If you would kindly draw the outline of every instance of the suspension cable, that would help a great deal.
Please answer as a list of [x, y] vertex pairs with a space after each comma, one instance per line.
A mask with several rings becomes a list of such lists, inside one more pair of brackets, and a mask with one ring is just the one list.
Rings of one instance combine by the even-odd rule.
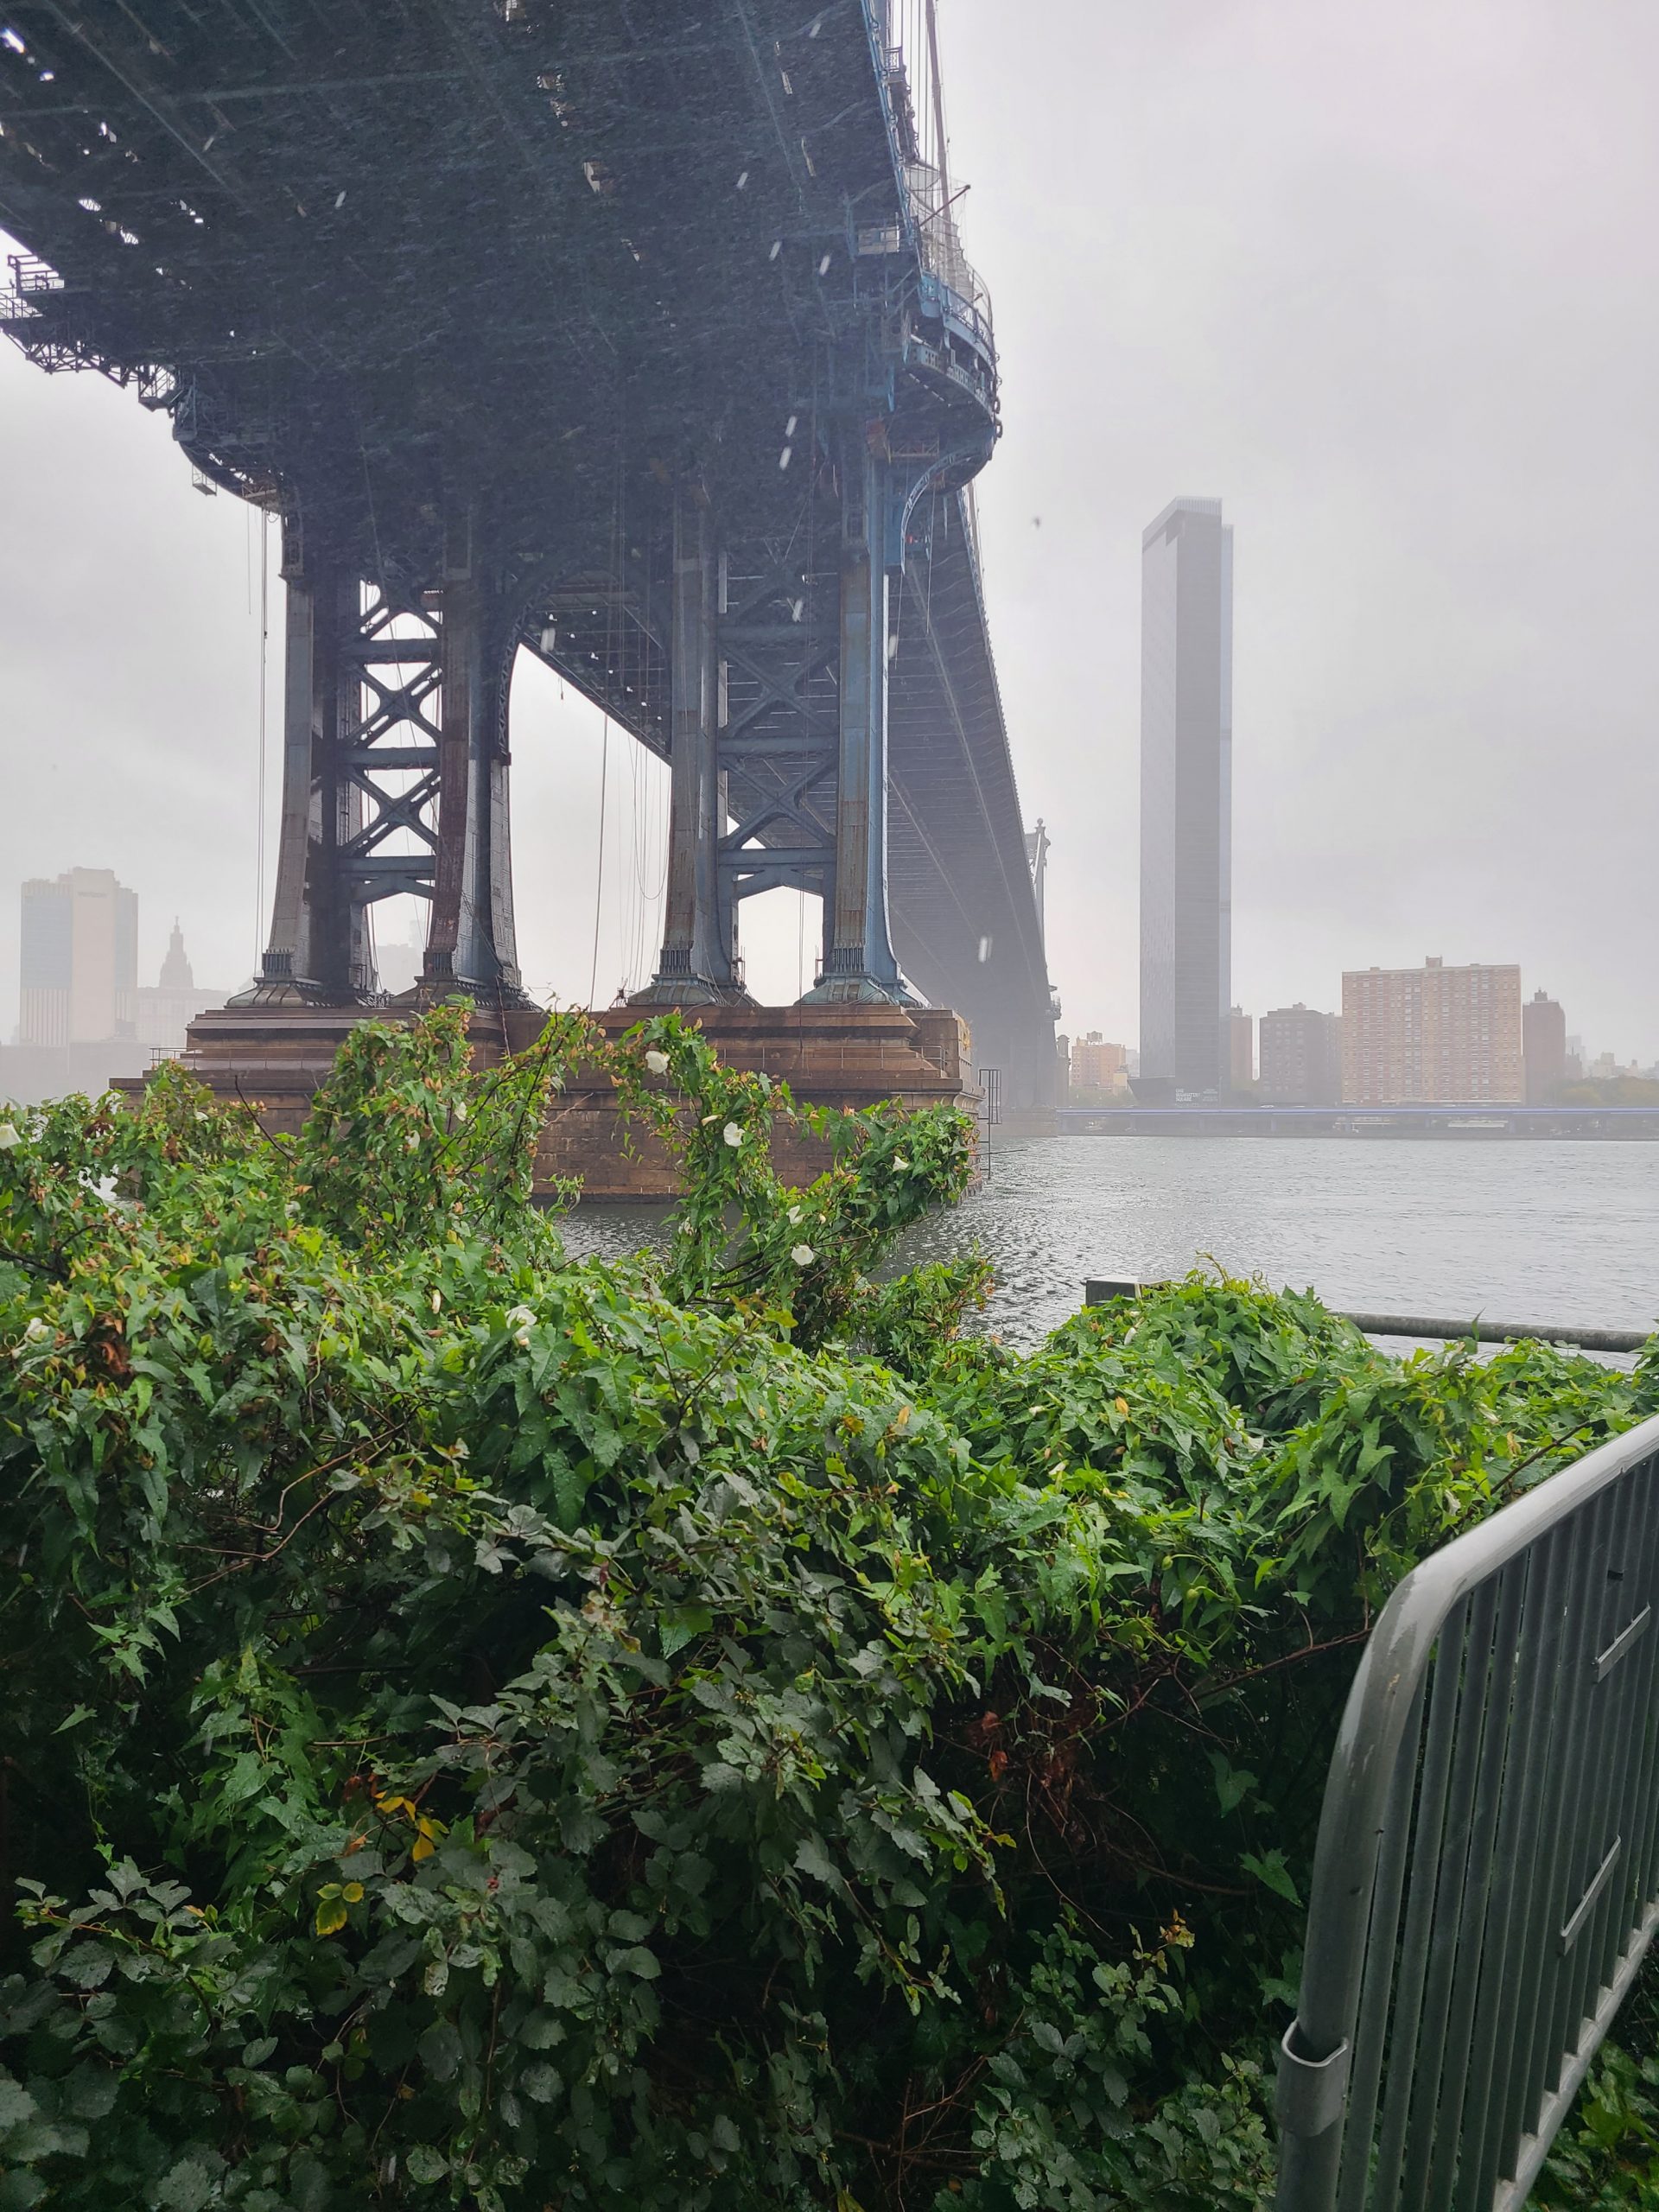
[[588, 1002], [588, 1012], [594, 1012], [604, 876], [610, 717], [606, 714], [602, 719], [601, 777], [599, 816], [598, 849]]
[[258, 513], [261, 546], [260, 578], [257, 785], [256, 791], [256, 867], [254, 970], [257, 976], [262, 970], [265, 923], [265, 811], [267, 774], [269, 595], [269, 518], [263, 508], [255, 511]]

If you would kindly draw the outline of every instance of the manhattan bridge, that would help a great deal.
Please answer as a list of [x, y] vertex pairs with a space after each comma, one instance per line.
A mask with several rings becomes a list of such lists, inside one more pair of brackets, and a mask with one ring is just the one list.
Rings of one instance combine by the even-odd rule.
[[988, 297], [960, 248], [931, 0], [0, 0], [0, 226], [16, 240], [0, 325], [43, 369], [96, 369], [162, 413], [202, 480], [279, 517], [286, 598], [281, 823], [269, 938], [249, 1003], [265, 1013], [377, 1004], [371, 907], [410, 893], [429, 903], [421, 1001], [463, 989], [482, 1006], [525, 1004], [513, 925], [507, 702], [515, 661], [536, 655], [671, 769], [664, 938], [641, 1003], [719, 1010], [747, 1004], [738, 949], [741, 902], [780, 885], [822, 898], [823, 950], [802, 1010], [888, 1004], [953, 1008], [1015, 1109], [1050, 1103], [1055, 1015], [1040, 933], [1040, 851], [1025, 832], [986, 619], [971, 486], [999, 435], [998, 374]]

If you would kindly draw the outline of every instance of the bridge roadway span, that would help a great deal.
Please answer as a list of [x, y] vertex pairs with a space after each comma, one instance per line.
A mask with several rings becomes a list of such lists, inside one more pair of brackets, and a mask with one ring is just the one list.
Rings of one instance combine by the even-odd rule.
[[1052, 995], [982, 591], [969, 484], [995, 442], [999, 398], [988, 301], [961, 252], [931, 52], [906, 53], [875, 0], [0, 0], [0, 224], [21, 243], [0, 322], [41, 366], [99, 369], [162, 411], [203, 478], [281, 515], [288, 602], [283, 817], [272, 927], [257, 997], [343, 1005], [375, 993], [368, 907], [398, 892], [433, 902], [423, 988], [520, 1000], [508, 840], [507, 693], [517, 653], [534, 652], [673, 766], [667, 926], [651, 1003], [742, 1002], [735, 917], [742, 897], [784, 883], [824, 897], [821, 1000], [931, 1000], [971, 1021], [977, 1061], [1003, 1067], [1012, 1104], [1044, 1103], [1053, 1065]]

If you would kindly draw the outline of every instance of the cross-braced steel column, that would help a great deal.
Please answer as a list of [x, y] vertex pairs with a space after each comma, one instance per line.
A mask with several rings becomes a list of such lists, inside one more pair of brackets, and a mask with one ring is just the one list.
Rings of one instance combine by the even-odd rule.
[[392, 601], [327, 555], [302, 549], [296, 530], [285, 531], [283, 574], [288, 586], [283, 799], [272, 928], [254, 996], [345, 1004], [372, 997], [377, 987], [366, 918], [371, 905], [404, 893], [434, 904], [423, 985], [429, 995], [458, 987], [518, 1001], [522, 996], [514, 947], [507, 807], [506, 695], [516, 628], [474, 563], [469, 525], [451, 533], [448, 569], [442, 587]]
[[671, 652], [671, 810], [664, 939], [656, 976], [632, 1001], [640, 1005], [693, 1005], [726, 1002], [735, 992], [729, 938], [721, 929], [715, 857], [721, 818], [715, 723], [715, 613], [717, 589], [713, 527], [706, 504], [682, 492], [675, 499]]
[[856, 434], [849, 431], [843, 442], [839, 741], [833, 894], [827, 917], [823, 978], [803, 1002], [914, 1001], [898, 966], [891, 939], [887, 894], [887, 683], [889, 506], [893, 493], [882, 425]]
[[284, 695], [283, 783], [271, 933], [263, 962], [263, 982], [326, 1000], [347, 1001], [372, 988], [362, 901], [352, 896], [348, 861], [365, 836], [364, 785], [353, 770], [352, 748], [365, 732], [360, 702], [364, 635], [360, 588], [354, 575], [325, 558], [302, 559], [296, 531], [284, 530], [283, 575], [287, 588]]

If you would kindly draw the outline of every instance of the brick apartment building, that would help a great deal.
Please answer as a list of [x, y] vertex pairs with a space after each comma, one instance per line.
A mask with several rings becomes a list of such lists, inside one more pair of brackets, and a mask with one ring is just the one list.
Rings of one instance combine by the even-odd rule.
[[1258, 1091], [1264, 1103], [1283, 1105], [1335, 1105], [1342, 1097], [1341, 1017], [1297, 1003], [1293, 1007], [1270, 1010], [1260, 1017]]
[[1070, 1090], [1074, 1093], [1110, 1093], [1123, 1087], [1128, 1051], [1122, 1045], [1103, 1039], [1097, 1031], [1073, 1041], [1070, 1055]]
[[1520, 970], [1517, 965], [1449, 965], [1432, 957], [1420, 969], [1345, 971], [1343, 979], [1343, 1103], [1354, 1104], [1521, 1103], [1523, 1099]]
[[1522, 1042], [1526, 1098], [1529, 1104], [1548, 1103], [1554, 1098], [1568, 1076], [1567, 1039], [1564, 1011], [1560, 1004], [1540, 989], [1522, 1007]]

